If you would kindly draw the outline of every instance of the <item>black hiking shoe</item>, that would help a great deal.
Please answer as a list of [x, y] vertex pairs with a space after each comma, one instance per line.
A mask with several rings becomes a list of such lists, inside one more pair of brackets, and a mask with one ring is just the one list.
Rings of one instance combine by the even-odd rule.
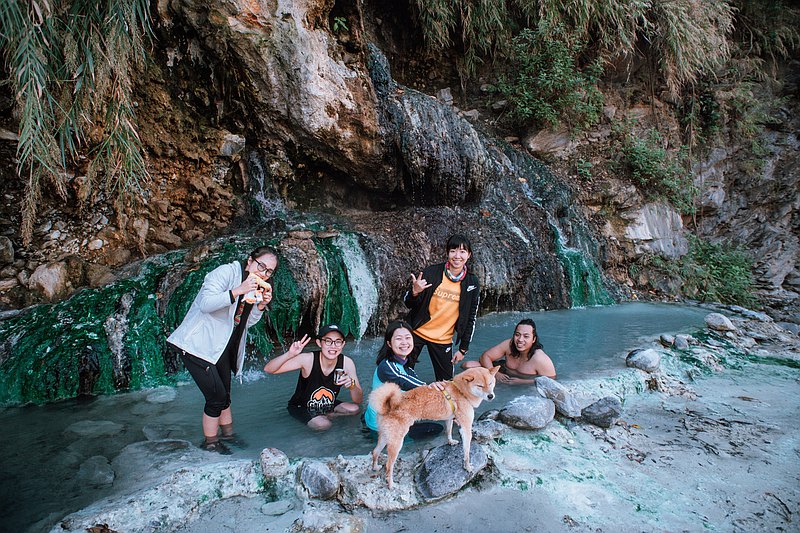
[[200, 448], [206, 451], [217, 453], [224, 455], [232, 455], [233, 452], [224, 443], [220, 441], [210, 442], [204, 441], [200, 446]]

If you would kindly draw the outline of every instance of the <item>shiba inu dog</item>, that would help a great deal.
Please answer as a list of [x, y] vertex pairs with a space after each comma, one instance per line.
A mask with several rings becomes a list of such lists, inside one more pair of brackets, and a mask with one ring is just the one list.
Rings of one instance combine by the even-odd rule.
[[424, 386], [418, 387], [403, 393], [399, 386], [393, 383], [387, 383], [379, 387], [370, 394], [369, 401], [372, 407], [378, 414], [378, 423], [379, 433], [378, 442], [372, 453], [372, 470], [379, 470], [378, 460], [383, 448], [387, 447], [386, 477], [389, 489], [393, 487], [393, 468], [403, 444], [404, 438], [413, 422], [421, 419], [446, 421], [446, 431], [449, 445], [458, 443], [452, 437], [452, 427], [454, 419], [459, 424], [464, 457], [464, 468], [468, 471], [472, 471], [469, 457], [474, 411], [484, 399], [490, 400], [494, 399], [495, 375], [500, 367], [489, 369], [480, 367], [469, 369], [455, 376], [452, 381], [447, 382], [443, 391]]

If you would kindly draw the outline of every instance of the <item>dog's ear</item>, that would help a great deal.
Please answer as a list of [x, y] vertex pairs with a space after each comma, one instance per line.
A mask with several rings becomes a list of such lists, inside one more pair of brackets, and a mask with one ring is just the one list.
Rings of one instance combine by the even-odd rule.
[[498, 366], [494, 366], [493, 368], [489, 369], [491, 375], [495, 375], [500, 369], [502, 367]]
[[474, 381], [474, 377], [468, 375], [464, 375], [463, 378], [464, 381], [466, 382], [470, 382]]

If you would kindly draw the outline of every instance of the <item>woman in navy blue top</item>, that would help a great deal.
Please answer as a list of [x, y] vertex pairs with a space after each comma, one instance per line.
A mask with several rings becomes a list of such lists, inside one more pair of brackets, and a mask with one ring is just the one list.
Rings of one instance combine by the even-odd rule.
[[[380, 350], [376, 361], [377, 367], [374, 373], [372, 383], [372, 390], [388, 382], [397, 384], [404, 392], [417, 387], [427, 385], [417, 375], [413, 368], [407, 365], [414, 363], [408, 359], [414, 348], [414, 342], [411, 325], [402, 320], [390, 322], [384, 336], [385, 341]], [[438, 432], [443, 428], [440, 424], [425, 423], [412, 425], [413, 434]], [[378, 431], [376, 411], [369, 405], [364, 415], [364, 421], [367, 427], [374, 431]]]

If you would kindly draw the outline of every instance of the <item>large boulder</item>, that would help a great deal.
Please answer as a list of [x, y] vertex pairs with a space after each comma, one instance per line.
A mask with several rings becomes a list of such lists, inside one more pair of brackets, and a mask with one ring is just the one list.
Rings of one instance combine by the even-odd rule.
[[653, 349], [638, 349], [630, 352], [626, 358], [626, 366], [636, 368], [651, 373], [656, 371], [659, 369], [661, 356], [659, 352]]
[[461, 445], [443, 445], [431, 450], [417, 470], [414, 480], [418, 491], [427, 500], [435, 500], [455, 493], [472, 480], [488, 463], [488, 457], [481, 445], [472, 442], [470, 452], [470, 464], [473, 470], [467, 471], [464, 467], [463, 450]]
[[39, 265], [31, 275], [28, 282], [30, 289], [38, 293], [46, 299], [50, 301], [55, 301], [60, 299], [67, 295], [69, 291], [68, 285], [69, 277], [67, 265], [62, 261], [52, 263]]
[[705, 322], [708, 327], [716, 331], [726, 332], [729, 331], [735, 331], [736, 327], [732, 323], [729, 318], [719, 313], [710, 313], [705, 318]]
[[301, 466], [298, 473], [299, 480], [312, 498], [325, 499], [333, 498], [339, 490], [340, 484], [338, 476], [324, 463], [317, 461], [306, 461]]
[[550, 399], [554, 402], [556, 411], [560, 414], [569, 418], [579, 418], [581, 415], [581, 408], [577, 400], [565, 386], [550, 378], [543, 376], [536, 379], [536, 386], [537, 390], [542, 397]]
[[555, 405], [553, 401], [539, 396], [523, 396], [514, 399], [503, 409], [500, 411], [499, 418], [502, 422], [510, 426], [520, 429], [540, 429], [545, 427], [549, 422], [553, 420], [555, 413]]
[[[400, 175], [396, 168], [386, 164], [387, 151], [379, 122], [376, 96], [362, 55], [358, 54], [345, 61], [343, 55], [349, 55], [329, 28], [330, 12], [335, 3], [325, 0], [278, 0], [269, 4], [244, 0], [234, 0], [218, 3], [210, 10], [207, 3], [194, 0], [158, 2], [159, 16], [163, 23], [179, 22], [198, 37], [191, 45], [199, 48], [198, 53], [175, 58], [175, 62], [204, 60], [229, 65], [228, 69], [249, 74], [239, 87], [250, 101], [253, 120], [261, 123], [262, 130], [270, 133], [270, 139], [293, 146], [301, 146], [312, 159], [320, 160], [367, 188], [394, 190]], [[227, 136], [219, 152], [225, 156], [235, 155], [244, 140]], [[363, 46], [354, 20], [348, 36], [358, 48]]]
[[603, 428], [609, 428], [615, 424], [622, 412], [622, 405], [619, 399], [612, 397], [605, 397], [588, 406], [582, 410], [582, 417], [584, 421]]
[[285, 453], [275, 448], [264, 448], [260, 454], [260, 463], [264, 476], [268, 478], [278, 478], [286, 474], [289, 469], [289, 460]]

